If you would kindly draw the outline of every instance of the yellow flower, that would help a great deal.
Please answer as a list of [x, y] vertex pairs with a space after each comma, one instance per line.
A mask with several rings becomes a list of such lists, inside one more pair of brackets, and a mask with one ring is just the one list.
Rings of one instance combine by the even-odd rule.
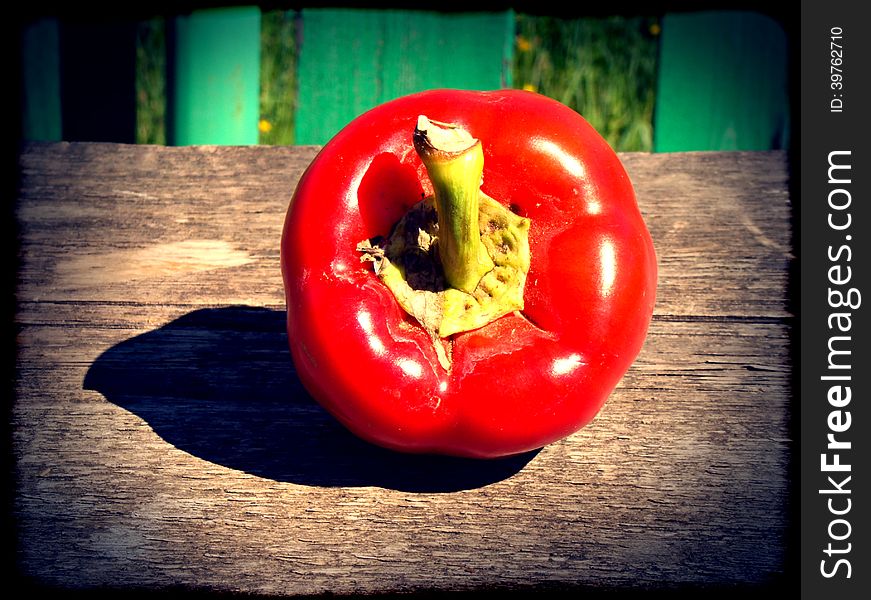
[[534, 85], [530, 83], [525, 83], [522, 88], [523, 90], [533, 92], [537, 92], [537, 87]]
[[516, 42], [517, 48], [520, 52], [527, 52], [532, 48], [532, 44], [529, 40], [519, 34], [516, 38]]
[[261, 119], [258, 124], [259, 131], [263, 133], [267, 133], [271, 131], [273, 126], [269, 121], [265, 119]]
[[654, 23], [649, 26], [649, 31], [652, 36], [658, 36], [661, 32], [661, 27], [658, 23]]

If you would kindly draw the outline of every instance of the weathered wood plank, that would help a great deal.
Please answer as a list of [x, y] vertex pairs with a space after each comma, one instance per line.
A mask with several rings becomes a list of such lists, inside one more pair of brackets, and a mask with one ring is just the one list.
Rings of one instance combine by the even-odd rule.
[[539, 452], [496, 462], [410, 457], [371, 447], [348, 434], [307, 396], [295, 376], [287, 348], [277, 246], [285, 207], [315, 148], [178, 148], [55, 144], [29, 147], [22, 156], [22, 184], [17, 213], [22, 233], [16, 392], [13, 420], [19, 567], [41, 583], [66, 587], [158, 588], [177, 585], [212, 590], [294, 594], [569, 586], [631, 588], [730, 585], [753, 588], [778, 580], [785, 568], [789, 522], [790, 364], [786, 286], [790, 244], [783, 154], [624, 155], [654, 237], [662, 267], [658, 307], [643, 352], [595, 422], [580, 432]]
[[636, 189], [638, 201], [654, 240], [660, 266], [657, 308], [658, 314], [767, 317], [788, 315], [786, 294], [789, 262], [792, 258], [789, 222], [791, 207], [787, 189], [788, 175], [783, 152], [748, 153], [700, 153], [624, 154], [622, 158]]
[[[370, 591], [444, 585], [450, 588], [485, 583], [557, 581], [616, 586], [691, 581], [759, 582], [781, 568], [785, 524], [782, 507], [788, 445], [784, 388], [788, 375], [784, 353], [765, 352], [785, 333], [783, 324], [714, 324], [712, 333], [724, 343], [712, 351], [708, 324], [655, 323], [645, 354], [592, 425], [569, 439], [516, 462], [476, 469], [462, 461], [423, 461], [386, 453], [355, 440], [306, 397], [293, 377], [278, 310], [247, 317], [234, 309], [205, 309], [211, 313], [182, 317], [193, 322], [129, 336], [131, 332], [88, 328], [45, 350], [57, 332], [42, 325], [23, 328], [24, 361], [44, 368], [21, 371], [21, 391], [32, 399], [17, 411], [18, 423], [39, 422], [16, 441], [30, 448], [20, 463], [21, 489], [30, 510], [22, 512], [21, 527], [28, 532], [23, 549], [34, 569], [58, 584], [102, 585], [110, 572], [127, 584], [188, 583], [234, 589], [251, 589], [239, 579], [258, 572], [260, 591], [353, 592], [353, 580]], [[762, 344], [756, 355], [735, 363], [745, 341]], [[128, 555], [134, 549], [150, 562], [143, 574]], [[257, 332], [230, 325], [255, 320]], [[252, 569], [247, 554], [264, 559]]]
[[[316, 148], [176, 148], [89, 144], [56, 144], [36, 147], [22, 157], [22, 197], [18, 214], [27, 246], [20, 290], [21, 297], [48, 300], [105, 300], [165, 304], [213, 302], [263, 304], [281, 303], [283, 296], [278, 270], [278, 245], [284, 213], [297, 179], [316, 152]], [[627, 154], [623, 156], [657, 247], [661, 271], [657, 308], [659, 315], [786, 316], [784, 292], [790, 255], [789, 209], [784, 153], [745, 153]], [[162, 286], [142, 285], [144, 279], [158, 279]], [[58, 229], [75, 231], [75, 235], [59, 238]], [[124, 270], [114, 279], [107, 265]], [[239, 267], [231, 279], [223, 268]]]

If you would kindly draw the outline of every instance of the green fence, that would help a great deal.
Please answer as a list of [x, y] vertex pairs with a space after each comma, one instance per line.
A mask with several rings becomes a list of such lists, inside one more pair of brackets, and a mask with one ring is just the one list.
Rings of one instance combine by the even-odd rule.
[[353, 117], [380, 103], [405, 94], [436, 87], [475, 89], [526, 87], [562, 100], [588, 118], [618, 150], [755, 150], [787, 147], [789, 142], [788, 41], [781, 23], [768, 16], [748, 11], [690, 12], [634, 17], [564, 19], [500, 12], [441, 12], [418, 10], [341, 9], [261, 10], [257, 5], [196, 11], [137, 22], [74, 23], [50, 15], [27, 24], [22, 31], [24, 101], [21, 123], [25, 140], [74, 140], [187, 144], [324, 143]]

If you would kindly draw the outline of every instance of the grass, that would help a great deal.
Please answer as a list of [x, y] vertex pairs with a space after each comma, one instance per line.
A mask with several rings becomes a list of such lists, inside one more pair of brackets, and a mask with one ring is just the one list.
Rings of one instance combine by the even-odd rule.
[[653, 143], [653, 117], [656, 78], [658, 22], [654, 17], [624, 17], [564, 19], [518, 15], [513, 77], [516, 86], [533, 90], [553, 98], [572, 108], [585, 117], [614, 148], [621, 151], [651, 151]]
[[[582, 114], [617, 151], [652, 151], [652, 126], [655, 89], [658, 23], [654, 17], [621, 17], [565, 19], [519, 14], [516, 23], [516, 43], [512, 73], [514, 86], [534, 90], [558, 100]], [[260, 144], [292, 144], [294, 139], [298, 19], [297, 11], [269, 10], [262, 13], [261, 44], [261, 97]], [[166, 144], [166, 27], [163, 19], [154, 19], [140, 24], [137, 45], [137, 143]]]
[[260, 143], [270, 145], [285, 145], [294, 143], [294, 119], [296, 103], [296, 81], [298, 13], [291, 11], [263, 11], [261, 27], [261, 116], [259, 125], [260, 133]]
[[136, 91], [136, 142], [144, 144], [166, 144], [167, 137], [166, 128], [167, 101], [166, 84], [166, 23], [164, 19], [156, 18], [139, 23], [137, 28], [136, 55], [137, 66], [135, 79]]

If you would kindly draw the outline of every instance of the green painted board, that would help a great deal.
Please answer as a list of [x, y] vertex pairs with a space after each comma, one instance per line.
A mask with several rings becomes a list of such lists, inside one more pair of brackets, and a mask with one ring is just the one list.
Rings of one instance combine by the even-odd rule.
[[189, 15], [175, 18], [172, 65], [169, 138], [170, 143], [176, 145], [214, 144], [219, 145], [249, 145], [258, 143], [260, 56], [260, 10], [256, 7], [238, 7], [195, 11]]
[[780, 149], [788, 147], [789, 115], [786, 36], [780, 25], [768, 16], [746, 11], [705, 11], [667, 14], [663, 19], [660, 51], [659, 76], [654, 123], [654, 150], [658, 152], [709, 150], [715, 151]]
[[383, 102], [411, 93], [433, 88], [494, 89], [509, 87], [514, 39], [514, 16], [512, 11], [472, 13], [443, 13], [407, 10], [303, 9], [302, 14], [302, 34], [299, 61], [299, 89], [295, 139], [297, 144], [323, 144], [355, 117]]
[[23, 28], [21, 47], [22, 57], [23, 95], [22, 116], [22, 139], [33, 141], [60, 141], [62, 134], [60, 84], [59, 37], [59, 24], [57, 18], [44, 18], [28, 24]]

